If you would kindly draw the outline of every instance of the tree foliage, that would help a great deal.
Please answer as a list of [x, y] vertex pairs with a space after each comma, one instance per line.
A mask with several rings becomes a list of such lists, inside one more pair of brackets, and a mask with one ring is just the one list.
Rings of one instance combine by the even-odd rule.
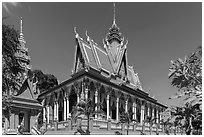
[[197, 130], [201, 128], [202, 118], [202, 47], [198, 47], [196, 51], [192, 53], [188, 56], [184, 58], [184, 60], [180, 59], [180, 58], [175, 61], [171, 61], [171, 64], [169, 76], [168, 76], [171, 80], [171, 85], [177, 87], [179, 91], [177, 92], [175, 96], [174, 96], [169, 99], [178, 98], [184, 98], [184, 106], [180, 107], [173, 107], [170, 109], [171, 113], [171, 118], [170, 116], [169, 120], [173, 119], [174, 126], [179, 126], [183, 127], [186, 131], [186, 134], [191, 134], [191, 132], [192, 128]]
[[52, 88], [57, 85], [58, 85], [58, 83], [57, 79], [54, 75], [50, 74], [45, 74], [40, 70], [34, 70], [31, 72], [33, 76], [34, 74], [35, 76], [36, 77], [38, 81], [37, 86], [38, 89], [39, 87], [40, 93], [41, 93], [45, 91], [50, 89], [51, 88]]
[[19, 34], [18, 34], [17, 30], [15, 30], [13, 26], [7, 25], [3, 23], [2, 26], [2, 101], [3, 109], [5, 109], [9, 107], [11, 103], [10, 103], [12, 100], [12, 95], [16, 89], [16, 76], [17, 74], [20, 70], [15, 57], [14, 54], [16, 50], [19, 43], [18, 38]]

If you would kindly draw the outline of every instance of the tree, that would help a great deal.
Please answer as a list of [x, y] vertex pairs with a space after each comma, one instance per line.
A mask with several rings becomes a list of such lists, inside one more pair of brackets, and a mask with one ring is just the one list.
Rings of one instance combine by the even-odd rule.
[[185, 127], [186, 134], [191, 134], [192, 132], [192, 128], [196, 128], [200, 127], [203, 128], [197, 123], [202, 123], [202, 115], [201, 117], [202, 111], [202, 47], [198, 47], [196, 51], [190, 54], [190, 56], [185, 57], [184, 60], [180, 59], [180, 58], [175, 61], [171, 61], [171, 64], [169, 76], [167, 76], [171, 79], [171, 83], [173, 87], [174, 86], [178, 88], [179, 92], [174, 96], [169, 99], [184, 97], [184, 106], [178, 108], [174, 108], [174, 110], [172, 110], [172, 118], [176, 119], [174, 118], [180, 119], [180, 121], [185, 118], [185, 122], [183, 124], [184, 129]]
[[38, 80], [37, 87], [40, 91], [40, 93], [44, 92], [50, 89], [51, 88], [52, 88], [57, 85], [58, 85], [58, 83], [57, 79], [54, 75], [50, 74], [45, 74], [40, 70], [34, 70], [31, 72], [33, 76], [34, 74], [37, 79]]
[[15, 30], [13, 26], [7, 25], [3, 23], [2, 26], [2, 108], [4, 111], [8, 111], [11, 106], [12, 98], [14, 91], [17, 90], [16, 76], [17, 74], [20, 70], [16, 59], [14, 54], [16, 51], [17, 47], [19, 43], [18, 37], [19, 35], [17, 31], [18, 30]]
[[82, 133], [80, 134], [85, 134], [89, 135], [90, 134], [89, 125], [91, 116], [92, 118], [95, 114], [102, 113], [104, 112], [102, 111], [97, 109], [97, 111], [95, 111], [96, 106], [98, 109], [100, 105], [101, 107], [101, 104], [99, 103], [95, 104], [91, 99], [86, 99], [82, 98], [73, 109], [72, 112], [72, 119], [75, 120], [80, 117], [83, 116], [84, 116], [88, 119], [87, 122], [87, 127], [86, 131], [83, 131], [81, 127], [81, 125], [78, 130], [74, 133], [76, 134], [78, 132]]

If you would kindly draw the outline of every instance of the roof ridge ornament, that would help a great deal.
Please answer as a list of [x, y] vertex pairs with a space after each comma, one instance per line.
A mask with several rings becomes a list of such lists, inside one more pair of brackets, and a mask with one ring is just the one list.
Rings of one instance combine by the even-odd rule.
[[87, 38], [87, 41], [90, 42], [90, 38], [88, 34], [88, 31], [86, 30], [85, 34]]
[[79, 38], [79, 35], [76, 30], [76, 27], [74, 27], [74, 31], [76, 39], [77, 38]]

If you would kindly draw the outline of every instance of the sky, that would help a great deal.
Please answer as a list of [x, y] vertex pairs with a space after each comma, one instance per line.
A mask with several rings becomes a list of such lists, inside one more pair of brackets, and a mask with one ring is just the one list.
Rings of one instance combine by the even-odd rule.
[[[124, 37], [129, 41], [127, 46], [128, 62], [130, 66], [133, 66], [135, 71], [138, 75], [143, 87], [150, 95], [155, 97], [161, 103], [174, 106], [176, 101], [167, 99], [179, 91], [174, 87], [172, 87], [168, 78], [169, 69], [171, 60], [175, 60], [189, 54], [194, 51], [197, 47], [202, 45], [202, 3], [184, 3], [173, 3], [167, 2], [163, 3], [135, 2], [116, 2], [116, 23]], [[72, 28], [77, 27], [77, 31], [82, 38], [86, 39], [85, 31], [87, 30], [89, 35], [99, 46], [103, 47], [102, 42], [113, 22], [113, 2], [108, 2], [104, 3], [100, 2], [83, 2], [72, 3], [68, 2], [49, 2], [43, 2], [34, 3], [36, 2], [20, 3], [13, 2], [11, 3], [2, 3], [2, 17], [9, 17], [3, 22], [14, 26], [18, 31], [20, 28], [20, 17], [23, 17], [23, 31], [29, 53], [31, 60], [32, 69], [39, 69], [46, 73], [54, 74], [60, 82], [67, 80], [70, 77], [73, 67], [75, 47], [75, 34]]]

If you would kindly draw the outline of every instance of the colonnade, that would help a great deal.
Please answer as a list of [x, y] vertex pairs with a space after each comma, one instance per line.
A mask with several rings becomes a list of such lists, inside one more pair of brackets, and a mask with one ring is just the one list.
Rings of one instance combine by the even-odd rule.
[[[124, 106], [124, 108], [123, 108], [125, 112], [131, 112], [131, 119], [136, 120], [142, 124], [143, 120], [149, 115], [152, 119], [156, 117], [156, 123], [159, 123], [159, 120], [161, 120], [161, 115], [158, 113], [162, 112], [162, 107], [146, 100], [141, 98], [136, 97], [125, 92], [113, 89], [112, 87], [108, 87], [108, 88], [103, 85], [98, 86], [93, 88], [90, 87], [90, 83], [89, 81], [89, 86], [85, 85], [88, 83], [81, 83], [77, 85], [82, 87], [83, 88], [77, 87], [74, 86], [74, 84], [66, 87], [67, 88], [60, 88], [54, 92], [57, 93], [57, 97], [53, 96], [51, 97], [55, 97], [54, 102], [50, 103], [49, 101], [45, 106], [44, 104], [43, 113], [43, 120], [48, 122], [46, 123], [48, 123], [53, 120], [58, 121], [60, 117], [61, 121], [66, 121], [71, 115], [71, 109], [72, 111], [70, 104], [70, 95], [72, 94], [76, 94], [76, 102], [75, 104], [82, 98], [88, 99], [89, 98], [93, 99], [95, 104], [99, 103], [101, 100], [105, 99], [106, 101], [106, 106], [102, 106], [107, 108], [106, 109], [106, 120], [112, 119], [112, 118], [114, 114], [116, 115], [114, 120], [119, 121], [120, 117], [120, 106]], [[111, 105], [112, 107], [113, 101], [116, 108], [116, 113], [113, 114], [111, 109], [110, 107]], [[102, 118], [98, 115], [95, 115], [94, 119], [98, 119]], [[95, 110], [101, 109], [103, 108], [95, 107]], [[59, 117], [59, 112], [63, 113]], [[105, 92], [101, 91], [105, 89]], [[61, 107], [59, 109], [59, 103]], [[72, 100], [72, 105], [73, 103], [73, 98]], [[138, 119], [138, 114], [140, 114]], [[49, 118], [51, 117], [51, 114], [53, 118]], [[94, 85], [92, 82], [92, 86]]]

